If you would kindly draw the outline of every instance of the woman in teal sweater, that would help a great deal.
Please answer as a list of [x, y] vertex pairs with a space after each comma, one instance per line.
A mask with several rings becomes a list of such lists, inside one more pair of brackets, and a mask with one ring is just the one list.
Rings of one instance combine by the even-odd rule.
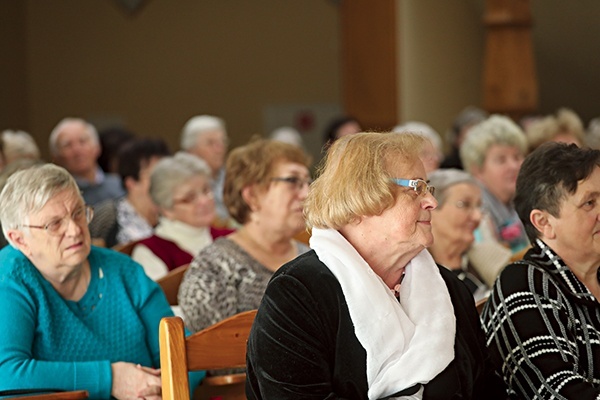
[[[0, 362], [0, 392], [18, 389], [87, 390], [91, 398], [159, 398], [161, 393], [158, 330], [160, 318], [173, 315], [159, 286], [145, 275], [141, 266], [126, 256], [106, 249], [91, 248], [88, 226], [94, 211], [85, 205], [75, 182], [65, 169], [48, 164], [18, 172], [9, 179], [0, 196], [0, 218], [5, 236], [11, 245], [0, 251]], [[196, 384], [203, 378], [203, 371], [190, 379]]]

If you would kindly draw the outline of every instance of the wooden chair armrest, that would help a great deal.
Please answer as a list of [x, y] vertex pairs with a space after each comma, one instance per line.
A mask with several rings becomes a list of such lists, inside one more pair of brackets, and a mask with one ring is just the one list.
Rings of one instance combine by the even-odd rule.
[[203, 385], [212, 386], [218, 386], [235, 384], [244, 382], [246, 379], [246, 373], [239, 373], [237, 374], [233, 374], [217, 376], [209, 376], [204, 379], [202, 383]]

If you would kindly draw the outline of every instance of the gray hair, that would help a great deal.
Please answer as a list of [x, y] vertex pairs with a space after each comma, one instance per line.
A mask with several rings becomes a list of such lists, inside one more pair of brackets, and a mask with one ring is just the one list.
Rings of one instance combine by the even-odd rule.
[[589, 123], [588, 128], [586, 133], [585, 142], [590, 148], [596, 149], [600, 149], [600, 117], [592, 119]]
[[417, 134], [429, 139], [435, 148], [439, 153], [440, 156], [442, 156], [442, 143], [441, 138], [438, 132], [434, 130], [431, 126], [425, 123], [421, 122], [414, 121], [410, 121], [396, 126], [392, 129], [392, 132], [397, 133], [404, 133], [409, 132]]
[[84, 120], [85, 119], [68, 117], [61, 120], [52, 131], [49, 137], [49, 149], [52, 156], [56, 156], [59, 155], [59, 150], [57, 144], [59, 135], [67, 125], [76, 123], [83, 124], [90, 137], [95, 144], [99, 146], [99, 137], [96, 128], [91, 124]]
[[526, 136], [528, 140], [530, 151], [532, 151], [547, 141], [551, 141], [557, 136], [562, 133], [568, 133], [582, 145], [585, 143], [584, 130], [583, 124], [579, 116], [572, 110], [565, 108], [561, 108], [555, 115], [551, 115], [532, 121], [526, 131]]
[[429, 125], [423, 122], [410, 121], [403, 124], [397, 125], [392, 129], [392, 132], [399, 133], [409, 132], [418, 134], [430, 140], [434, 147], [441, 153], [442, 151], [442, 139], [439, 133]]
[[478, 184], [474, 178], [467, 172], [457, 169], [439, 169], [430, 173], [428, 177], [430, 185], [435, 186], [435, 197], [440, 207], [444, 204], [447, 196], [447, 189], [459, 183], [468, 183], [478, 187]]
[[0, 194], [0, 219], [4, 236], [10, 242], [7, 231], [28, 223], [29, 214], [39, 212], [51, 198], [62, 191], [70, 190], [82, 199], [79, 189], [72, 175], [62, 167], [49, 163], [38, 166], [33, 166], [16, 172], [9, 177]]
[[34, 139], [27, 133], [23, 131], [18, 131], [6, 130], [2, 132], [1, 138], [2, 136], [3, 151], [6, 163], [8, 164], [16, 160], [25, 158], [32, 159], [40, 159], [40, 151]]
[[217, 130], [221, 130], [227, 135], [224, 121], [220, 118], [213, 116], [205, 115], [201, 115], [190, 118], [184, 126], [181, 135], [181, 140], [180, 145], [183, 150], [187, 151], [193, 148], [202, 134], [208, 131]]
[[176, 188], [191, 178], [198, 175], [205, 176], [210, 182], [211, 176], [211, 170], [204, 160], [191, 154], [183, 152], [178, 152], [174, 156], [162, 158], [153, 168], [150, 178], [150, 195], [153, 201], [160, 207], [166, 209], [171, 209], [173, 205], [173, 194]]
[[509, 118], [501, 115], [492, 115], [487, 119], [471, 128], [467, 134], [460, 149], [460, 156], [464, 167], [467, 172], [472, 173], [474, 166], [480, 167], [484, 164], [487, 153], [490, 148], [495, 145], [504, 145], [517, 147], [523, 155], [526, 155], [527, 149], [527, 140], [522, 129]]

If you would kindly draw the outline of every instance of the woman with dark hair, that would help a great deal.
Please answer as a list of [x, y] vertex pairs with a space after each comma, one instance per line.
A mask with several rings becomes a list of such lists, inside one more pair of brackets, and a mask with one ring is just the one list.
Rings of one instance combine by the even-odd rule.
[[600, 150], [582, 149], [573, 144], [555, 143], [542, 144], [526, 158], [519, 173], [514, 204], [533, 246], [520, 261], [509, 265], [503, 270], [483, 311], [482, 316], [489, 346], [497, 372], [502, 375], [513, 397], [521, 399], [600, 399], [600, 156]]
[[170, 154], [166, 143], [161, 139], [149, 139], [145, 138], [131, 140], [119, 151], [117, 159], [117, 169], [126, 193], [124, 197], [117, 199], [109, 199], [95, 207], [95, 219], [90, 224], [91, 237], [103, 239], [107, 247], [112, 247], [117, 244], [123, 244], [151, 236], [158, 221], [158, 211], [149, 194], [150, 176], [153, 166], [162, 158]]
[[359, 122], [354, 118], [350, 116], [343, 116], [335, 119], [330, 122], [325, 131], [324, 136], [324, 149], [326, 150], [338, 139], [345, 136], [357, 133], [361, 131], [361, 126]]

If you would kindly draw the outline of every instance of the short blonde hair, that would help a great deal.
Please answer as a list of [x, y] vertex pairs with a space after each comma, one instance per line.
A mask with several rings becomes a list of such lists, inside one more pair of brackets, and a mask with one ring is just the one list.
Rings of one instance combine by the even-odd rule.
[[464, 168], [468, 173], [473, 173], [474, 167], [482, 167], [485, 161], [488, 152], [491, 147], [495, 145], [503, 145], [515, 147], [519, 149], [524, 157], [527, 153], [527, 141], [524, 133], [521, 128], [508, 117], [500, 115], [492, 115], [484, 121], [479, 123], [469, 130], [460, 149], [460, 157]]
[[266, 188], [270, 182], [273, 167], [279, 162], [291, 162], [301, 164], [309, 168], [311, 160], [309, 156], [305, 154], [301, 148], [290, 144], [278, 141], [265, 139], [254, 139], [249, 144], [237, 148], [231, 151], [227, 159], [223, 195], [224, 203], [233, 219], [242, 225], [249, 220], [251, 209], [242, 196], [242, 189], [255, 183]]
[[425, 139], [420, 135], [412, 133], [399, 134], [370, 132], [346, 136], [335, 141], [329, 150], [320, 168], [320, 175], [312, 185], [304, 206], [304, 213], [309, 227], [338, 229], [365, 216], [379, 215], [395, 203], [397, 190], [395, 184], [389, 178], [405, 178], [390, 175], [392, 167], [399, 163], [409, 165], [419, 160], [419, 154]]
[[526, 131], [529, 144], [529, 150], [532, 151], [538, 147], [543, 143], [551, 141], [560, 134], [569, 133], [578, 141], [580, 146], [585, 143], [585, 139], [583, 123], [577, 114], [572, 110], [565, 108], [560, 108], [555, 116], [551, 115], [532, 122]]

